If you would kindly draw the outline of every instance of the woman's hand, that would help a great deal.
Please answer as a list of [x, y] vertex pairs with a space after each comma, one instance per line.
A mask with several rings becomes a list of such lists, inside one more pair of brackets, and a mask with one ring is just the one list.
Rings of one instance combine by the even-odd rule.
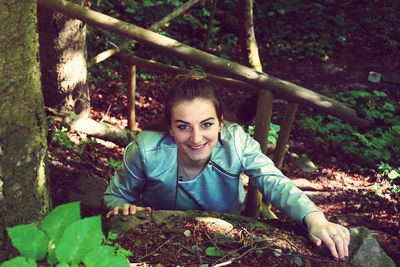
[[304, 221], [308, 228], [309, 232], [309, 238], [315, 245], [319, 246], [323, 243], [330, 251], [333, 257], [337, 259], [342, 259], [349, 255], [348, 247], [350, 242], [350, 235], [348, 229], [338, 224], [332, 223], [327, 220], [322, 212], [312, 212], [305, 216]]
[[141, 207], [131, 204], [124, 204], [123, 207], [118, 206], [116, 207], [115, 207], [108, 212], [107, 211], [106, 217], [107, 219], [113, 216], [120, 214], [125, 215], [123, 216], [132, 215], [134, 214], [138, 211], [144, 211], [145, 213], [149, 213], [152, 211], [150, 207]]

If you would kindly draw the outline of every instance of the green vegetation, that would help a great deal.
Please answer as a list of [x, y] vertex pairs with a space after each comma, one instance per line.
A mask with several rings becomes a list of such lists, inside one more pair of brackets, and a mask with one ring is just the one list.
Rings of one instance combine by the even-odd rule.
[[400, 173], [399, 157], [400, 153], [400, 111], [398, 103], [392, 101], [384, 91], [349, 91], [336, 94], [336, 99], [347, 104], [366, 116], [374, 119], [375, 123], [375, 127], [365, 132], [359, 131], [350, 125], [330, 116], [316, 115], [311, 117], [307, 115], [303, 114], [300, 123], [300, 128], [307, 131], [314, 139], [319, 144], [328, 146], [345, 155], [351, 156], [354, 162], [358, 162], [360, 166], [368, 167], [379, 171], [380, 176], [388, 178], [393, 184], [392, 191], [399, 192], [398, 184]]
[[103, 233], [101, 229], [101, 220], [100, 216], [84, 218], [80, 218], [80, 209], [78, 201], [61, 205], [52, 210], [41, 222], [38, 226], [31, 224], [20, 225], [8, 228], [7, 231], [13, 245], [18, 251], [20, 255], [0, 265], [2, 267], [30, 267], [47, 265], [63, 267], [74, 266], [91, 266], [95, 267], [108, 266], [129, 266], [126, 256], [132, 256], [129, 252], [119, 246], [115, 247], [111, 246], [116, 237], [113, 233], [109, 234], [108, 239], [104, 239]]

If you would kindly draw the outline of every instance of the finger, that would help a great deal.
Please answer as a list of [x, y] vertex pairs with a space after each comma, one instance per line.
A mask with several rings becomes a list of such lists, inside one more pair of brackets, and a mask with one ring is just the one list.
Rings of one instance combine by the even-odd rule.
[[129, 214], [130, 206], [130, 204], [124, 204], [123, 209], [123, 215], [125, 215], [125, 216]]
[[111, 217], [112, 216], [117, 215], [119, 213], [120, 207], [116, 206], [118, 207], [115, 207], [111, 210], [108, 212], [107, 211], [106, 217], [107, 219]]
[[320, 246], [322, 243], [321, 239], [316, 236], [310, 232], [309, 233], [309, 238], [316, 246]]
[[137, 206], [137, 211], [142, 211], [146, 213], [150, 213], [152, 210], [152, 208], [150, 207], [143, 207]]
[[338, 259], [339, 257], [335, 242], [327, 233], [324, 233], [321, 237], [322, 241], [324, 244], [329, 250], [331, 254], [334, 258]]
[[130, 205], [130, 206], [129, 210], [130, 214], [135, 214], [137, 210], [138, 207], [134, 205]]
[[334, 241], [336, 249], [339, 259], [343, 259], [345, 256], [345, 246], [344, 241], [341, 235], [339, 234], [337, 234], [333, 236], [332, 239]]
[[342, 239], [343, 239], [344, 245], [344, 253], [345, 257], [349, 256], [349, 251], [350, 235], [348, 229], [344, 227], [343, 226], [340, 230]]
[[148, 213], [152, 212], [152, 208], [150, 207], [145, 207], [144, 210], [147, 214]]

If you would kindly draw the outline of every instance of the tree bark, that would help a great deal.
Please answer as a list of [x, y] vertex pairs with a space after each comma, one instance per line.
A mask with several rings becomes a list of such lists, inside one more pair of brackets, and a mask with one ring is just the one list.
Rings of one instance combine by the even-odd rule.
[[86, 22], [110, 31], [127, 37], [160, 50], [170, 53], [178, 57], [218, 72], [223, 75], [246, 82], [262, 89], [271, 90], [282, 95], [285, 99], [312, 107], [324, 113], [332, 115], [361, 128], [366, 128], [371, 127], [372, 121], [358, 117], [357, 112], [335, 100], [319, 94], [300, 86], [274, 77], [264, 73], [258, 72], [252, 69], [236, 63], [222, 59], [218, 57], [190, 47], [175, 40], [130, 24], [89, 9], [61, 0], [38, 0], [38, 3], [48, 8], [82, 20]]
[[2, 215], [0, 221], [0, 261], [4, 260], [9, 248], [5, 238], [5, 228], [19, 224], [37, 222], [49, 211], [50, 206], [49, 187], [46, 167], [47, 143], [46, 139], [47, 131], [47, 124], [43, 106], [43, 96], [41, 91], [40, 70], [37, 56], [39, 51], [38, 44], [36, 6], [36, 0], [17, 1], [0, 0], [0, 70], [0, 94], [1, 98], [0, 109], [0, 211]]
[[[87, 83], [87, 71], [86, 60], [87, 56], [86, 37], [86, 24], [79, 20], [70, 18], [60, 13], [55, 13], [38, 6], [38, 21], [40, 48], [40, 52], [43, 92], [46, 106], [57, 109], [63, 112], [73, 112], [87, 118], [90, 112], [89, 91]], [[81, 4], [85, 1], [79, 0], [74, 1]]]
[[[242, 1], [243, 6], [242, 21], [242, 28], [241, 39], [244, 57], [246, 60], [248, 65], [257, 71], [262, 72], [262, 66], [258, 51], [258, 48], [254, 31], [253, 14], [253, 0]], [[261, 151], [265, 154], [267, 150], [267, 141], [272, 113], [273, 99], [273, 93], [269, 90], [261, 90], [259, 93], [258, 98], [255, 125], [254, 134], [254, 138], [260, 145]], [[244, 213], [245, 215], [258, 218], [262, 199], [261, 193], [250, 183], [248, 189], [246, 200], [246, 205]], [[269, 205], [269, 214], [274, 213], [270, 210], [271, 206]]]

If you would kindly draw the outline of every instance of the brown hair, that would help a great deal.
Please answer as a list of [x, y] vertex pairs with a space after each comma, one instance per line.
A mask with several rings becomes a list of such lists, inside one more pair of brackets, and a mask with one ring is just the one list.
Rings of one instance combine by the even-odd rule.
[[217, 88], [213, 83], [206, 79], [204, 75], [203, 76], [195, 75], [179, 75], [175, 78], [174, 82], [166, 96], [165, 101], [164, 109], [165, 121], [167, 128], [170, 128], [172, 113], [172, 109], [178, 102], [186, 100], [190, 101], [196, 98], [202, 98], [210, 100], [212, 102], [219, 120], [222, 120], [223, 111], [222, 106], [220, 102], [215, 95], [215, 91]]

